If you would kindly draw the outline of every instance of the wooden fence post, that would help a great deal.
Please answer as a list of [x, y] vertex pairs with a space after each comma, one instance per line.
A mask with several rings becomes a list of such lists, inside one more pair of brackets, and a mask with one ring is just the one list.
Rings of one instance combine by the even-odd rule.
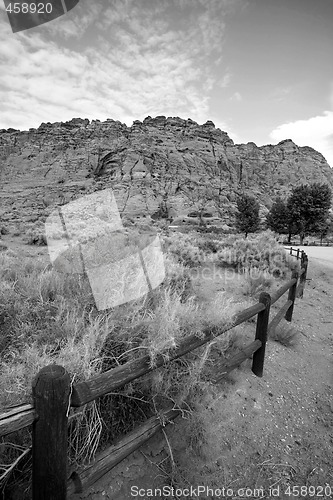
[[292, 318], [293, 311], [295, 299], [296, 297], [296, 292], [298, 276], [298, 271], [294, 270], [292, 273], [291, 279], [296, 278], [296, 282], [290, 287], [288, 295], [288, 300], [291, 300], [292, 302], [291, 306], [290, 306], [285, 315], [285, 319], [289, 322], [291, 322]]
[[50, 365], [41, 369], [33, 381], [32, 386], [34, 405], [37, 418], [33, 425], [32, 440], [32, 500], [66, 500], [67, 490], [67, 460], [68, 430], [67, 426], [70, 391], [70, 376], [63, 367], [56, 365]]
[[300, 251], [298, 247], [297, 252], [297, 260], [299, 260], [299, 255]]
[[290, 247], [290, 255], [292, 255], [292, 247]]
[[306, 254], [304, 254], [304, 256], [302, 264], [302, 268], [305, 268], [305, 270], [303, 274], [301, 275], [300, 280], [301, 287], [300, 288], [300, 293], [299, 297], [302, 298], [303, 298], [303, 293], [306, 282], [307, 269], [308, 265], [308, 259]]
[[261, 377], [263, 376], [263, 371], [265, 352], [266, 345], [267, 339], [267, 329], [268, 325], [270, 308], [271, 301], [271, 297], [267, 292], [262, 292], [259, 297], [259, 301], [265, 305], [265, 309], [259, 313], [257, 317], [256, 334], [255, 339], [259, 339], [262, 343], [261, 347], [254, 353], [253, 358], [252, 367], [252, 371], [256, 376]]

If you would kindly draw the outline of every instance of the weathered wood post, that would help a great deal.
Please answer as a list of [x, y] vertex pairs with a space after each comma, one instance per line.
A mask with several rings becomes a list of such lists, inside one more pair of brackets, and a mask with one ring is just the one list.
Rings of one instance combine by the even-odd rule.
[[291, 322], [296, 294], [297, 285], [298, 277], [298, 271], [294, 270], [292, 273], [291, 279], [297, 278], [294, 284], [290, 287], [288, 295], [288, 300], [291, 300], [292, 302], [291, 306], [290, 306], [285, 315], [285, 319], [289, 322]]
[[252, 367], [252, 371], [256, 376], [261, 377], [263, 376], [263, 371], [265, 352], [266, 345], [267, 339], [267, 335], [270, 307], [271, 301], [271, 297], [267, 292], [262, 292], [259, 298], [259, 302], [265, 304], [265, 309], [258, 314], [257, 319], [256, 329], [256, 333], [255, 340], [259, 339], [262, 343], [261, 347], [254, 353], [253, 358]]
[[300, 251], [298, 247], [297, 252], [297, 260], [299, 260], [299, 255]]
[[32, 386], [34, 405], [37, 418], [33, 425], [32, 440], [32, 500], [66, 500], [67, 490], [67, 454], [68, 438], [67, 417], [70, 393], [70, 376], [63, 367], [56, 365], [50, 365], [41, 369], [34, 379]]
[[290, 255], [292, 255], [292, 247], [290, 247]]
[[305, 285], [306, 283], [306, 279], [308, 264], [308, 258], [306, 254], [304, 254], [303, 259], [302, 266], [305, 270], [302, 274], [300, 278], [300, 284], [301, 284], [300, 288], [300, 292], [299, 297], [302, 298], [303, 298], [303, 294]]

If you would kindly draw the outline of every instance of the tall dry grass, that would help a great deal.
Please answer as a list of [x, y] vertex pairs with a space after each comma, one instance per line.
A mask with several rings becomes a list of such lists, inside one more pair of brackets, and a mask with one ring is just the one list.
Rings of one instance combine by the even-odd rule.
[[[165, 255], [166, 278], [162, 285], [154, 291], [154, 297], [149, 297], [102, 312], [96, 310], [89, 284], [84, 276], [58, 273], [43, 259], [22, 258], [13, 251], [5, 251], [0, 256], [1, 361], [0, 368], [0, 408], [31, 401], [31, 381], [41, 368], [52, 363], [64, 366], [74, 383], [88, 378], [148, 352], [153, 366], [159, 353], [168, 358], [170, 351], [191, 333], [200, 336], [209, 328], [222, 328], [231, 324], [234, 310], [230, 300], [221, 299], [206, 309], [194, 301], [189, 274], [185, 267], [178, 262], [171, 253]], [[162, 406], [168, 401], [185, 401], [200, 383], [200, 374], [205, 361], [209, 357], [207, 353], [198, 363], [197, 357], [184, 356], [182, 369], [173, 364], [156, 372], [156, 376], [140, 380], [117, 392], [106, 396], [83, 407], [79, 412], [72, 410], [70, 417], [69, 462], [78, 464], [91, 460], [100, 446], [131, 429], [139, 422], [150, 416], [156, 408], [156, 400]], [[31, 440], [30, 431], [26, 429], [11, 437], [11, 444], [19, 450], [30, 445]], [[1, 453], [5, 471], [13, 457], [13, 448]]]
[[[55, 362], [65, 367], [74, 383], [88, 378], [148, 353], [153, 367], [159, 354], [169, 359], [171, 351], [190, 335], [202, 336], [209, 330], [216, 334], [229, 328], [240, 307], [224, 294], [217, 295], [215, 300], [208, 304], [199, 303], [194, 294], [188, 267], [193, 267], [208, 261], [237, 268], [245, 276], [245, 294], [252, 296], [270, 287], [274, 277], [283, 277], [294, 262], [278, 244], [272, 234], [267, 233], [246, 239], [237, 235], [209, 237], [193, 232], [188, 234], [174, 234], [163, 238], [164, 261], [166, 270], [166, 279], [152, 294], [142, 299], [100, 313], [96, 308], [89, 284], [85, 276], [59, 273], [44, 259], [20, 258], [19, 254], [9, 250], [0, 253], [0, 404], [2, 408], [23, 402], [31, 402], [31, 381], [42, 367]], [[99, 448], [132, 428], [168, 402], [179, 403], [200, 397], [200, 389], [205, 386], [202, 376], [206, 365], [211, 362], [214, 350], [224, 354], [232, 342], [232, 332], [228, 331], [208, 344], [132, 383], [122, 390], [105, 396], [70, 414], [69, 463], [80, 464], [91, 460]], [[31, 439], [29, 430], [24, 430], [10, 437], [16, 451], [30, 445]], [[1, 452], [4, 471], [15, 455], [12, 447]], [[250, 272], [254, 269], [259, 273], [256, 277]]]

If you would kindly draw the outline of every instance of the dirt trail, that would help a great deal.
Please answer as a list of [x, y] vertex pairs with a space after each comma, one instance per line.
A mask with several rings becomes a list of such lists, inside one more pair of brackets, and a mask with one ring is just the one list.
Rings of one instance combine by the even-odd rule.
[[[273, 341], [268, 341], [263, 378], [256, 378], [251, 371], [251, 360], [247, 361], [220, 384], [212, 384], [197, 409], [197, 425], [189, 442], [189, 421], [178, 419], [175, 424], [166, 428], [166, 432], [176, 466], [173, 484], [183, 487], [203, 485], [214, 489], [228, 487], [229, 491], [215, 498], [239, 498], [238, 488], [249, 488], [246, 498], [258, 498], [261, 492], [253, 489], [265, 488], [264, 498], [288, 499], [293, 498], [333, 498], [333, 458], [332, 454], [333, 434], [333, 390], [332, 361], [333, 339], [333, 267], [320, 265], [309, 256], [308, 280], [303, 299], [297, 299], [294, 311], [293, 324], [299, 332], [297, 344], [293, 347], [285, 347]], [[156, 496], [131, 496], [131, 485], [145, 489], [164, 484], [170, 484], [170, 476], [162, 475], [168, 461], [169, 447], [161, 432], [141, 449], [133, 454], [106, 475], [92, 488], [83, 495], [74, 498], [126, 500], [132, 498], [164, 498]], [[255, 323], [245, 323], [241, 331], [245, 338], [253, 339]], [[214, 293], [223, 290], [223, 280], [215, 277], [213, 282]], [[203, 296], [212, 292], [206, 281], [201, 292]], [[291, 489], [303, 486], [302, 495], [295, 490]], [[200, 498], [214, 498], [201, 493]], [[275, 488], [269, 496], [269, 487]], [[190, 495], [185, 498], [198, 498]]]
[[314, 263], [320, 264], [326, 267], [333, 269], [333, 247], [301, 246], [295, 247], [305, 251], [310, 259]]

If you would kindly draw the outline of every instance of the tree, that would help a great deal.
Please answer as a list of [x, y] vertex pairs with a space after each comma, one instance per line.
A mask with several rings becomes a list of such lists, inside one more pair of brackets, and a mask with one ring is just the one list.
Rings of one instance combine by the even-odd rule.
[[293, 189], [292, 193], [287, 202], [289, 216], [288, 220], [290, 228], [293, 232], [297, 232], [300, 236], [300, 243], [303, 244], [305, 235], [317, 233], [322, 231], [329, 214], [329, 210], [331, 206], [331, 201], [332, 193], [330, 187], [326, 184], [314, 183], [310, 185], [303, 184]]
[[333, 216], [331, 212], [326, 219], [322, 219], [321, 221], [317, 223], [317, 227], [315, 232], [319, 235], [320, 239], [320, 244], [322, 244], [323, 238], [333, 233]]
[[276, 232], [280, 234], [288, 234], [288, 210], [286, 205], [284, 201], [278, 196], [273, 204], [269, 212], [266, 217], [266, 223], [269, 229]]
[[254, 232], [259, 229], [260, 218], [259, 217], [259, 204], [254, 197], [248, 196], [250, 195], [242, 194], [237, 200], [236, 225], [237, 229], [242, 232], [245, 232], [245, 239], [249, 232]]

